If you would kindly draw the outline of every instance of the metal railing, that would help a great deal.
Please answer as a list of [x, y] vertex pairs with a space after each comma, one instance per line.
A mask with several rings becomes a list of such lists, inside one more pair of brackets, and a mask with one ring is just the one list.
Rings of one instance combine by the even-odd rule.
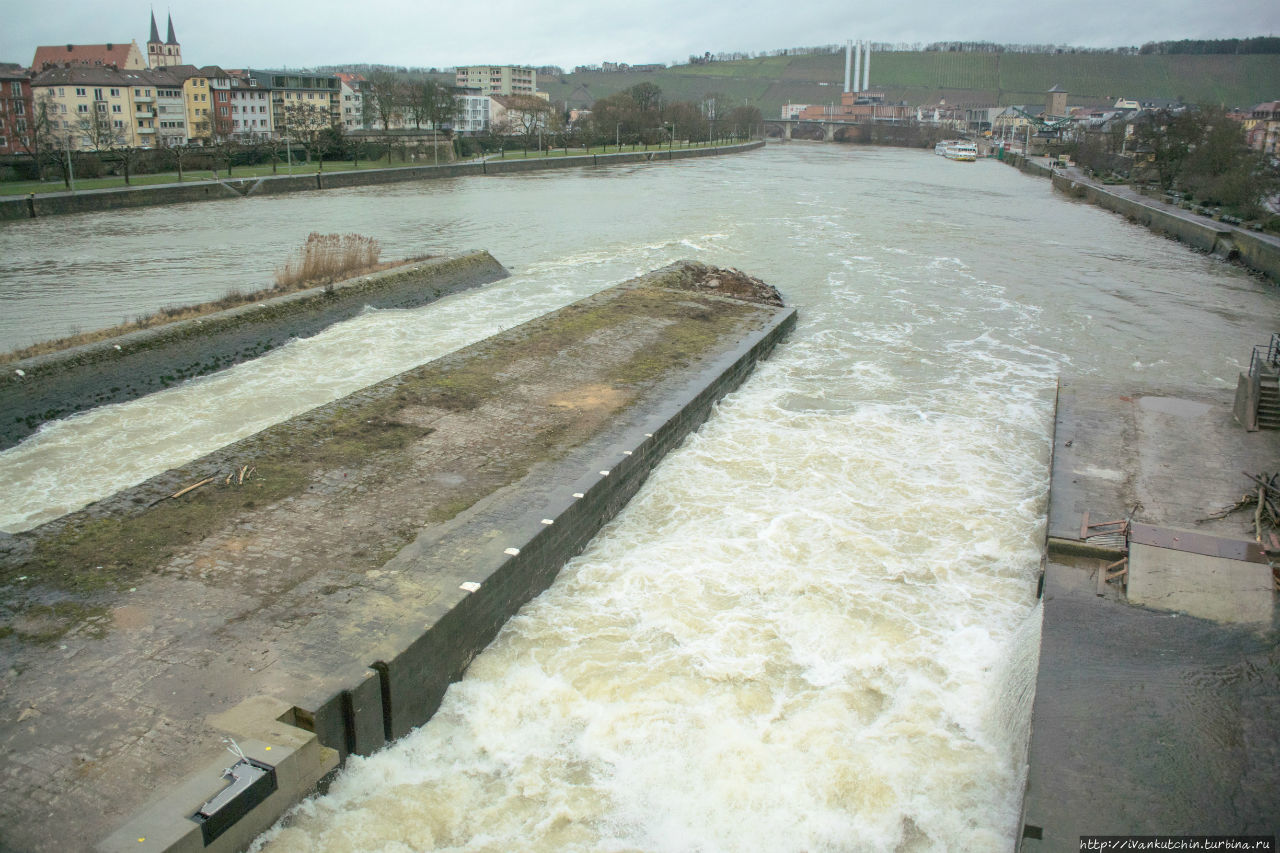
[[1258, 376], [1262, 369], [1275, 370], [1280, 369], [1280, 333], [1273, 333], [1268, 344], [1256, 345], [1253, 349], [1249, 372], [1249, 376]]

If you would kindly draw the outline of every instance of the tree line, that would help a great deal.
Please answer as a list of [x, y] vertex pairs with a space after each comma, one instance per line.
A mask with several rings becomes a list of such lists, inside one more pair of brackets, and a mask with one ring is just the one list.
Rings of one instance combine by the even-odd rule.
[[1076, 143], [1075, 160], [1080, 166], [1100, 174], [1123, 176], [1137, 184], [1154, 184], [1167, 193], [1178, 192], [1205, 205], [1227, 208], [1244, 219], [1258, 219], [1267, 216], [1266, 201], [1280, 191], [1280, 170], [1271, 158], [1247, 145], [1243, 127], [1220, 106], [1207, 106], [1179, 111], [1158, 110], [1139, 117], [1128, 137], [1125, 124], [1117, 121], [1107, 133], [1087, 133]]
[[1159, 54], [1178, 55], [1225, 55], [1272, 54], [1280, 53], [1280, 37], [1269, 36], [1265, 37], [1206, 40], [1197, 40], [1187, 39], [1175, 41], [1149, 42], [1142, 45], [1138, 52], [1143, 55]]

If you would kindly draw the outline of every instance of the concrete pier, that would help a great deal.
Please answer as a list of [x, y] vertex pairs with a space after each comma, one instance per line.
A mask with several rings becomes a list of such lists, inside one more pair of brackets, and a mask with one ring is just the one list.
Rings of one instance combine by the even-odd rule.
[[[234, 850], [244, 845], [351, 753], [366, 754], [430, 718], [447, 688], [519, 607], [542, 589], [638, 489], [657, 462], [707, 417], [717, 400], [738, 385], [796, 322], [772, 289], [737, 273], [685, 262], [620, 285], [279, 425], [33, 531], [0, 541], [0, 664], [7, 671], [0, 697], [0, 848], [7, 850]], [[195, 813], [226, 786], [227, 737], [271, 776], [206, 847], [209, 828]]]
[[[1084, 380], [1066, 380], [1060, 385], [1049, 508], [1049, 543], [1043, 594], [1043, 625], [1020, 848], [1025, 851], [1076, 851], [1082, 835], [1272, 834], [1280, 824], [1280, 761], [1280, 647], [1277, 643], [1272, 569], [1254, 535], [1251, 511], [1205, 520], [1251, 489], [1241, 472], [1274, 471], [1280, 461], [1280, 431], [1247, 432], [1233, 421], [1231, 391], [1181, 388], [1125, 388]], [[1107, 521], [1133, 520], [1127, 537]]]

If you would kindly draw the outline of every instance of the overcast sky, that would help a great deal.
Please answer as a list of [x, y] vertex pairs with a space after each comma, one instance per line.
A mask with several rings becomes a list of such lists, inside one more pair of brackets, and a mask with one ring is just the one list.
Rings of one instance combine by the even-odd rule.
[[[774, 0], [601, 0], [446, 2], [375, 0], [329, 4], [294, 0], [181, 1], [154, 8], [163, 39], [166, 15], [171, 12], [186, 63], [265, 68], [357, 63], [436, 67], [486, 63], [572, 66], [607, 61], [671, 63], [705, 51], [756, 51], [835, 43], [851, 38], [895, 43], [955, 40], [1107, 46], [1136, 45], [1152, 40], [1270, 35], [1280, 32], [1280, 3], [1275, 0], [1158, 0], [1122, 4], [1112, 0], [959, 2], [955, 0], [809, 0], [795, 4]], [[145, 52], [151, 6], [96, 0], [63, 0], [51, 6], [15, 0], [7, 3], [0, 32], [0, 60], [30, 64], [36, 45], [137, 41]]]

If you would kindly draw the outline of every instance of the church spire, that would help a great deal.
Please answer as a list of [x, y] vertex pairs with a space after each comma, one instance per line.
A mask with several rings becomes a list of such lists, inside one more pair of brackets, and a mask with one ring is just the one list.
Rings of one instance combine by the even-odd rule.
[[154, 9], [151, 13], [150, 30], [150, 36], [149, 43], [159, 43], [160, 39], [157, 25], [154, 14]]
[[174, 30], [171, 13], [168, 15], [168, 36], [166, 42], [169, 45], [178, 45]]

